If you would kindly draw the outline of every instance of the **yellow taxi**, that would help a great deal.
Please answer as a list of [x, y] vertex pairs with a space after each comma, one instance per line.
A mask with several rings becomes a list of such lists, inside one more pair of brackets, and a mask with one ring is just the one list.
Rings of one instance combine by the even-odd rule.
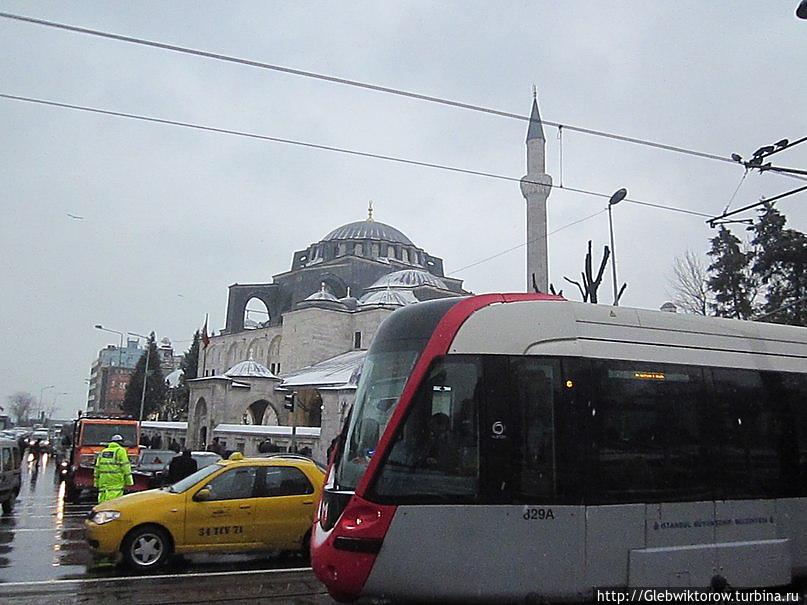
[[96, 554], [115, 557], [120, 551], [126, 564], [137, 570], [152, 569], [161, 565], [171, 553], [232, 552], [263, 550], [298, 550], [307, 555], [314, 511], [324, 480], [324, 470], [310, 459], [290, 454], [259, 458], [245, 458], [236, 452], [230, 458], [201, 469], [171, 486], [127, 495], [95, 506], [85, 522], [86, 535], [91, 549]]

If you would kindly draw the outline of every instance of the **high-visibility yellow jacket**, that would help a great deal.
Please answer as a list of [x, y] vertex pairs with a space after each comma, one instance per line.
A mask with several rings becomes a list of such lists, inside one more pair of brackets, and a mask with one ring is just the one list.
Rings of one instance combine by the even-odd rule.
[[132, 478], [131, 467], [126, 449], [115, 442], [111, 442], [105, 449], [100, 452], [96, 460], [94, 471], [94, 484], [98, 489], [103, 490], [109, 489], [113, 490], [118, 489], [122, 490], [126, 485], [130, 486], [134, 483]]

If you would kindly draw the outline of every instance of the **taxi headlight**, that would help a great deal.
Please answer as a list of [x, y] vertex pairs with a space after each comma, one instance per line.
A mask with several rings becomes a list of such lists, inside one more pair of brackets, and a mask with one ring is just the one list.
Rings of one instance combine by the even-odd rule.
[[116, 520], [120, 517], [120, 512], [116, 511], [98, 511], [93, 514], [90, 519], [93, 523], [100, 525]]

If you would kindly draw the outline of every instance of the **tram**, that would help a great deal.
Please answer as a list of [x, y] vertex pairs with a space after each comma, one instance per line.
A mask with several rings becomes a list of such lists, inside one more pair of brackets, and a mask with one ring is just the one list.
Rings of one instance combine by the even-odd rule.
[[378, 599], [470, 602], [535, 599], [590, 599], [599, 587], [765, 587], [786, 585], [807, 570], [807, 328], [576, 303], [543, 294], [490, 294], [420, 303], [394, 312], [382, 325], [367, 355], [351, 416], [329, 469], [311, 540], [313, 570], [335, 599], [346, 602], [362, 596]]

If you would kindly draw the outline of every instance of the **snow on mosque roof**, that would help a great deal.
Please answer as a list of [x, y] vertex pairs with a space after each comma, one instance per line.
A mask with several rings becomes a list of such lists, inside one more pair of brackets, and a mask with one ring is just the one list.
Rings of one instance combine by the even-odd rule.
[[180, 386], [180, 382], [183, 372], [180, 368], [171, 372], [165, 377], [165, 381], [169, 388], [176, 388]]
[[405, 269], [384, 275], [367, 289], [370, 290], [390, 287], [391, 288], [411, 288], [426, 285], [442, 289], [447, 290], [448, 288], [444, 281], [437, 277], [426, 271], [414, 269]]
[[286, 376], [280, 386], [286, 388], [307, 386], [311, 387], [343, 385], [347, 387], [354, 387], [367, 351], [360, 350], [348, 352], [296, 371]]
[[243, 378], [278, 378], [270, 370], [263, 365], [251, 359], [249, 360], [240, 362], [232, 367], [224, 373], [225, 377], [232, 378], [238, 377]]
[[368, 293], [360, 299], [359, 306], [364, 307], [375, 305], [404, 306], [419, 302], [412, 292], [408, 290], [397, 290], [387, 289]]

